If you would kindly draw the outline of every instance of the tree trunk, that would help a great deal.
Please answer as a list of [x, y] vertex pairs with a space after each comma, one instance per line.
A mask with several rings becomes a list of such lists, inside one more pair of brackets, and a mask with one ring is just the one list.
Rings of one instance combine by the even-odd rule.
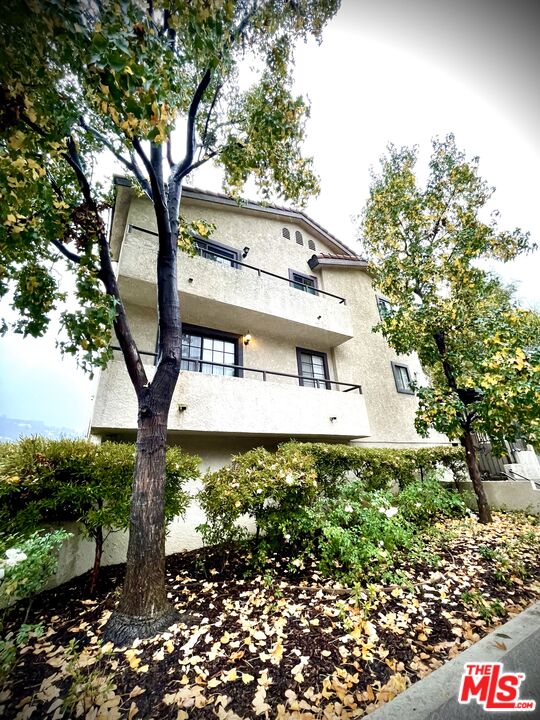
[[95, 548], [94, 563], [90, 579], [90, 585], [89, 590], [92, 595], [95, 593], [98, 578], [100, 570], [103, 547], [103, 531], [102, 527], [98, 527], [96, 532], [95, 539]]
[[476, 450], [474, 445], [473, 436], [469, 430], [465, 430], [461, 440], [462, 445], [465, 449], [467, 466], [470, 478], [476, 495], [478, 507], [479, 519], [481, 523], [488, 523], [492, 522], [492, 518], [490, 509], [481, 478], [476, 456]]
[[164, 630], [178, 619], [177, 613], [167, 600], [165, 569], [165, 543], [164, 506], [167, 411], [152, 412], [148, 406], [139, 409], [139, 424], [137, 438], [137, 451], [131, 504], [130, 527], [125, 581], [118, 608], [112, 615], [105, 629], [105, 637], [118, 645], [129, 645], [137, 638], [150, 637]]

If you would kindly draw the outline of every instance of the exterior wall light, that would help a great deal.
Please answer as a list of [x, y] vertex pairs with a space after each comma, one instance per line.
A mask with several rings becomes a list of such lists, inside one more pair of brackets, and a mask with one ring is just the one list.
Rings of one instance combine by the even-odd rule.
[[242, 257], [244, 260], [247, 256], [250, 250], [250, 247], [246, 246], [243, 248]]
[[187, 410], [187, 405], [180, 404], [178, 407], [178, 411], [182, 413], [183, 412]]
[[244, 335], [243, 342], [246, 347], [250, 342], [251, 340], [251, 335], [249, 331]]
[[333, 422], [337, 420], [337, 417], [333, 416], [329, 418], [331, 422]]

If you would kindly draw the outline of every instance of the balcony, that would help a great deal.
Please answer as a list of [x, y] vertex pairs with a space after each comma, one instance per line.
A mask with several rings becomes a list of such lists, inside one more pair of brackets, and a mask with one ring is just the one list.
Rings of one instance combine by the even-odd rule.
[[[343, 298], [318, 290], [312, 294], [292, 287], [289, 279], [239, 261], [230, 267], [203, 257], [180, 254], [178, 286], [183, 318], [186, 322], [208, 327], [222, 327], [233, 333], [244, 334], [248, 327], [253, 333], [284, 337], [296, 337], [298, 345], [321, 347], [334, 347], [352, 338], [353, 334], [351, 313]], [[156, 238], [133, 229], [125, 237], [121, 252], [119, 284], [122, 295], [126, 301], [142, 305], [153, 305], [155, 301], [155, 272]]]
[[[299, 376], [271, 371], [242, 367], [243, 378], [188, 371], [181, 372], [175, 391], [169, 415], [169, 431], [184, 434], [207, 433], [229, 435], [310, 438], [345, 440], [368, 436], [370, 432], [365, 402], [359, 386], [331, 381], [323, 381], [331, 389], [299, 386]], [[135, 430], [137, 426], [137, 402], [127, 372], [122, 361], [115, 359], [101, 376], [92, 422], [92, 432], [99, 434], [115, 430]], [[146, 369], [150, 377], [154, 371], [152, 366]], [[203, 363], [207, 365], [224, 366], [217, 363]]]

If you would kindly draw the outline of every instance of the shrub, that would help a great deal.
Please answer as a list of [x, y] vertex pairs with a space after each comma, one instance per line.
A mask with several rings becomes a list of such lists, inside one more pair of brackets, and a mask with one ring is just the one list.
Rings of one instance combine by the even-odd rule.
[[207, 518], [207, 522], [198, 527], [206, 544], [223, 543], [227, 544], [247, 537], [247, 530], [238, 522], [243, 515], [248, 515], [255, 520], [258, 532], [285, 534], [303, 508], [312, 504], [320, 493], [312, 457], [304, 452], [301, 445], [280, 448], [275, 454], [261, 447], [234, 457], [231, 464], [204, 476], [202, 490], [197, 496]]
[[[419, 545], [418, 529], [434, 518], [461, 515], [467, 511], [459, 496], [442, 488], [437, 482], [427, 476], [439, 464], [451, 465], [457, 473], [463, 460], [463, 454], [454, 448], [431, 448], [420, 451], [361, 448], [354, 446], [290, 442], [281, 445], [275, 453], [259, 448], [235, 457], [232, 464], [205, 476], [203, 489], [198, 497], [208, 521], [199, 528], [206, 544], [225, 544], [246, 539], [250, 534], [240, 522], [244, 515], [256, 521], [258, 546], [257, 559], [269, 549], [275, 550], [286, 543], [292, 555], [298, 557], [310, 551], [317, 551], [323, 571], [353, 578], [361, 574], [369, 576], [395, 564], [395, 553]], [[388, 488], [396, 479], [403, 489], [397, 501]], [[424, 483], [417, 480], [420, 473], [424, 476]]]
[[[133, 445], [107, 442], [99, 445], [83, 440], [50, 440], [39, 437], [23, 438], [19, 443], [0, 444], [0, 522], [7, 532], [25, 534], [41, 524], [71, 521], [80, 522], [85, 534], [95, 541], [95, 559], [90, 588], [94, 589], [99, 570], [103, 545], [108, 533], [127, 528], [128, 524], [135, 451]], [[187, 479], [198, 477], [198, 458], [184, 454], [179, 448], [170, 448], [167, 452], [166, 468], [165, 513], [168, 520], [185, 511], [190, 497], [181, 487]]]
[[397, 497], [397, 501], [401, 514], [409, 521], [421, 526], [425, 526], [438, 518], [451, 517], [464, 517], [468, 512], [467, 506], [461, 496], [453, 490], [442, 487], [440, 483], [434, 476], [422, 482], [417, 481], [404, 488]]
[[418, 479], [422, 479], [438, 466], [444, 467], [451, 471], [457, 483], [463, 477], [466, 470], [463, 449], [451, 446], [444, 446], [415, 449], [370, 448], [339, 444], [311, 443], [298, 443], [293, 442], [284, 444], [280, 448], [290, 448], [300, 445], [304, 453], [312, 456], [320, 485], [327, 494], [331, 494], [337, 486], [351, 474], [361, 480], [366, 490], [389, 489], [396, 481], [401, 489]]
[[[35, 595], [42, 590], [48, 580], [56, 571], [58, 562], [57, 551], [69, 534], [62, 529], [49, 533], [34, 533], [25, 539], [6, 535], [0, 538], [0, 684], [5, 680], [15, 662], [17, 648], [25, 644], [31, 634], [39, 635], [42, 631], [41, 625], [28, 625], [27, 621], [31, 603]], [[5, 632], [5, 615], [9, 606], [14, 602], [25, 599], [29, 600], [25, 618], [17, 631]]]

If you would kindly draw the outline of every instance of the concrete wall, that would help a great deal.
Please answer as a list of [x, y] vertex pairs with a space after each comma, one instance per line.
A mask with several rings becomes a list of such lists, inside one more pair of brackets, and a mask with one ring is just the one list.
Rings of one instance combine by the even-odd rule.
[[[484, 481], [483, 484], [489, 504], [494, 509], [520, 511], [527, 512], [531, 514], [540, 515], [540, 491], [533, 490], [530, 482], [526, 481]], [[471, 501], [471, 507], [475, 508], [476, 504], [472, 482], [468, 481], [459, 484], [462, 488], [470, 493]]]

